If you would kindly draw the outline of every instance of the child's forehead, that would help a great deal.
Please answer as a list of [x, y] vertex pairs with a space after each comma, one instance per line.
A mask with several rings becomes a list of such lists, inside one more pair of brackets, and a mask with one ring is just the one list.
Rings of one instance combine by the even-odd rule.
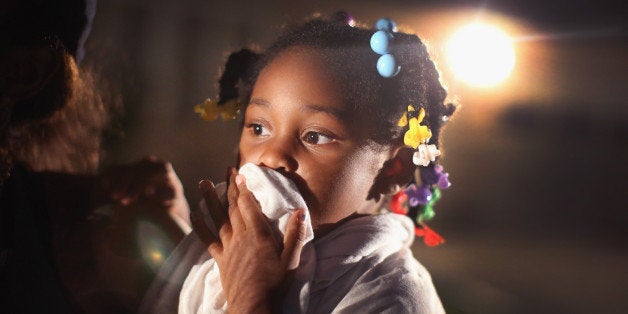
[[292, 46], [276, 54], [261, 70], [253, 87], [251, 98], [251, 104], [255, 104], [260, 100], [276, 109], [282, 105], [301, 111], [322, 112], [329, 112], [344, 124], [351, 128], [359, 129], [367, 133], [372, 133], [374, 128], [373, 113], [369, 109], [371, 104], [363, 104], [359, 105], [355, 103], [356, 98], [347, 77], [339, 73], [338, 68], [334, 68], [337, 64], [329, 59], [329, 52], [324, 49], [307, 46]]
[[329, 63], [328, 57], [326, 57], [322, 49], [309, 46], [299, 45], [294, 45], [286, 48], [278, 52], [270, 59], [262, 70], [262, 71], [269, 67], [274, 66], [278, 64], [285, 63], [297, 64], [301, 67], [315, 67], [322, 71], [326, 72], [330, 75], [332, 71], [328, 71]]
[[252, 98], [262, 98], [271, 104], [275, 101], [289, 101], [320, 106], [331, 106], [339, 110], [347, 110], [351, 107], [347, 103], [342, 84], [337, 81], [323, 56], [313, 49], [308, 50], [301, 47], [294, 47], [279, 54], [263, 68], [253, 88]]

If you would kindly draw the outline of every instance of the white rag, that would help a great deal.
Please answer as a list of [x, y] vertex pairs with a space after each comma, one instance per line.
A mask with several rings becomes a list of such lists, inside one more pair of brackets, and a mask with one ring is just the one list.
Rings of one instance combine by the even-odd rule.
[[[306, 231], [305, 246], [302, 251], [303, 260], [302, 260], [289, 293], [296, 293], [301, 296], [301, 290], [307, 289], [306, 284], [313, 275], [314, 267], [303, 267], [314, 260], [313, 246], [309, 244], [314, 236], [307, 205], [293, 182], [274, 170], [248, 163], [239, 169], [239, 173], [245, 177], [247, 187], [253, 194], [260, 204], [262, 211], [269, 219], [278, 241], [282, 241], [290, 215], [293, 211], [304, 208], [306, 217]], [[212, 257], [201, 264], [193, 266], [184, 282], [179, 299], [179, 313], [189, 314], [196, 313], [226, 313], [227, 302], [222, 288], [218, 266]], [[207, 219], [211, 219], [206, 208], [201, 208]]]

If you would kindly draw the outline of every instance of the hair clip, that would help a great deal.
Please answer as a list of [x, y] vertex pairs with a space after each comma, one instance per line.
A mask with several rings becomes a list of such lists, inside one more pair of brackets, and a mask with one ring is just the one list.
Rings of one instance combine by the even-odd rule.
[[416, 149], [420, 144], [425, 143], [430, 139], [432, 135], [431, 132], [427, 126], [421, 124], [425, 116], [425, 111], [422, 107], [419, 111], [417, 116], [416, 111], [412, 105], [408, 105], [407, 110], [402, 116], [397, 123], [399, 127], [404, 127], [408, 126], [408, 130], [406, 132], [404, 136], [404, 144]]
[[414, 152], [412, 160], [415, 165], [420, 166], [426, 167], [432, 162], [434, 162], [436, 157], [440, 156], [441, 152], [434, 144], [426, 144], [424, 143], [419, 145], [417, 150], [418, 151]]
[[199, 104], [194, 107], [194, 111], [200, 115], [202, 119], [210, 122], [216, 120], [219, 114], [224, 121], [234, 120], [239, 112], [242, 105], [235, 99], [228, 100], [224, 103], [220, 104], [216, 101], [208, 98], [203, 103]]
[[413, 183], [409, 185], [406, 189], [400, 191], [392, 197], [389, 205], [390, 211], [397, 214], [406, 215], [410, 215], [414, 222], [415, 226], [415, 235], [423, 238], [424, 243], [429, 246], [436, 246], [445, 242], [444, 238], [427, 226], [425, 222], [431, 220], [435, 215], [434, 206], [441, 197], [441, 193], [439, 188], [432, 187], [424, 182], [419, 186]]
[[370, 45], [373, 51], [381, 55], [377, 62], [376, 66], [379, 74], [383, 77], [388, 78], [392, 77], [398, 74], [400, 70], [400, 68], [395, 58], [391, 53], [392, 52], [394, 37], [392, 33], [396, 31], [396, 23], [390, 19], [386, 18], [382, 18], [376, 22], [375, 27], [377, 31], [372, 36], [370, 40]]
[[408, 197], [408, 205], [411, 207], [415, 207], [421, 205], [426, 205], [430, 201], [432, 197], [432, 193], [430, 190], [430, 186], [423, 184], [419, 186], [415, 184], [411, 184], [405, 189], [405, 193]]
[[426, 167], [421, 169], [420, 174], [421, 182], [425, 184], [431, 185], [435, 185], [441, 189], [445, 189], [450, 188], [451, 184], [448, 178], [448, 173], [443, 173], [443, 168], [440, 164], [436, 164], [432, 167]]
[[431, 162], [435, 161], [435, 158], [441, 154], [441, 153], [434, 144], [427, 144], [432, 135], [430, 130], [427, 126], [419, 124], [424, 121], [425, 111], [422, 107], [417, 115], [415, 117], [416, 111], [412, 105], [409, 105], [406, 111], [398, 121], [398, 126], [403, 127], [408, 126], [408, 129], [404, 135], [404, 144], [418, 150], [413, 154], [413, 163], [418, 166], [428, 166]]
[[426, 245], [435, 246], [443, 243], [444, 239], [424, 223], [435, 216], [434, 205], [440, 198], [440, 189], [449, 188], [451, 184], [448, 179], [448, 174], [443, 172], [443, 166], [436, 164], [430, 166], [441, 153], [435, 144], [427, 144], [433, 134], [427, 125], [421, 125], [426, 115], [425, 109], [420, 106], [418, 112], [413, 105], [408, 105], [406, 110], [397, 122], [397, 126], [407, 128], [404, 137], [404, 144], [415, 149], [412, 160], [415, 165], [420, 166], [420, 182], [409, 184], [405, 189], [400, 191], [391, 198], [389, 208], [391, 212], [410, 216], [415, 222], [415, 234], [423, 239]]
[[445, 242], [444, 238], [430, 228], [425, 224], [421, 222], [420, 227], [415, 227], [415, 235], [419, 237], [423, 237], [424, 241], [425, 244], [429, 246], [437, 246]]

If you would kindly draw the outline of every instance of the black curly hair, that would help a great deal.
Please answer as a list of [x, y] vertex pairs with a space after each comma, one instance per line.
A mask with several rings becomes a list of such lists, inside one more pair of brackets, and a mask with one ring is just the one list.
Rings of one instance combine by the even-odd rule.
[[261, 70], [282, 52], [292, 47], [308, 47], [318, 50], [329, 64], [335, 81], [342, 85], [346, 101], [355, 113], [369, 113], [363, 116], [376, 126], [370, 135], [370, 139], [379, 144], [388, 144], [403, 137], [403, 129], [397, 126], [398, 120], [410, 104], [417, 108], [424, 108], [426, 113], [425, 120], [433, 134], [430, 143], [438, 144], [439, 132], [442, 124], [457, 108], [451, 103], [445, 104], [447, 94], [439, 80], [439, 74], [427, 51], [426, 47], [416, 35], [397, 32], [394, 36], [394, 54], [401, 68], [399, 74], [391, 78], [382, 78], [375, 67], [379, 55], [371, 50], [369, 43], [373, 30], [359, 27], [353, 27], [336, 19], [315, 18], [297, 26], [287, 28], [285, 33], [281, 36], [262, 54], [246, 49], [232, 53], [229, 57], [220, 80], [219, 89], [219, 104], [235, 98], [239, 99], [243, 104], [247, 104], [257, 77]]

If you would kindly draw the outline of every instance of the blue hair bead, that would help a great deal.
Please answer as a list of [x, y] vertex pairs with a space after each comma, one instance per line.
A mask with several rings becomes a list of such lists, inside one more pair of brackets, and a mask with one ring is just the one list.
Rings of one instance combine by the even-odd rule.
[[395, 32], [396, 30], [396, 23], [392, 20], [388, 18], [381, 18], [376, 22], [375, 27], [377, 30], [381, 30], [389, 32]]
[[400, 67], [393, 55], [390, 54], [392, 49], [394, 37], [392, 32], [396, 31], [396, 26], [395, 22], [387, 18], [383, 18], [376, 21], [375, 28], [378, 30], [371, 36], [370, 43], [371, 48], [374, 52], [381, 55], [377, 62], [377, 68], [378, 72], [382, 77], [387, 78], [393, 77], [399, 73]]
[[398, 74], [400, 69], [393, 55], [389, 54], [384, 54], [378, 59], [377, 64], [377, 68], [378, 72], [382, 77], [389, 78], [394, 76]]
[[370, 40], [370, 44], [373, 51], [381, 55], [390, 53], [392, 44], [393, 36], [392, 34], [386, 31], [380, 31], [375, 32], [372, 36]]

